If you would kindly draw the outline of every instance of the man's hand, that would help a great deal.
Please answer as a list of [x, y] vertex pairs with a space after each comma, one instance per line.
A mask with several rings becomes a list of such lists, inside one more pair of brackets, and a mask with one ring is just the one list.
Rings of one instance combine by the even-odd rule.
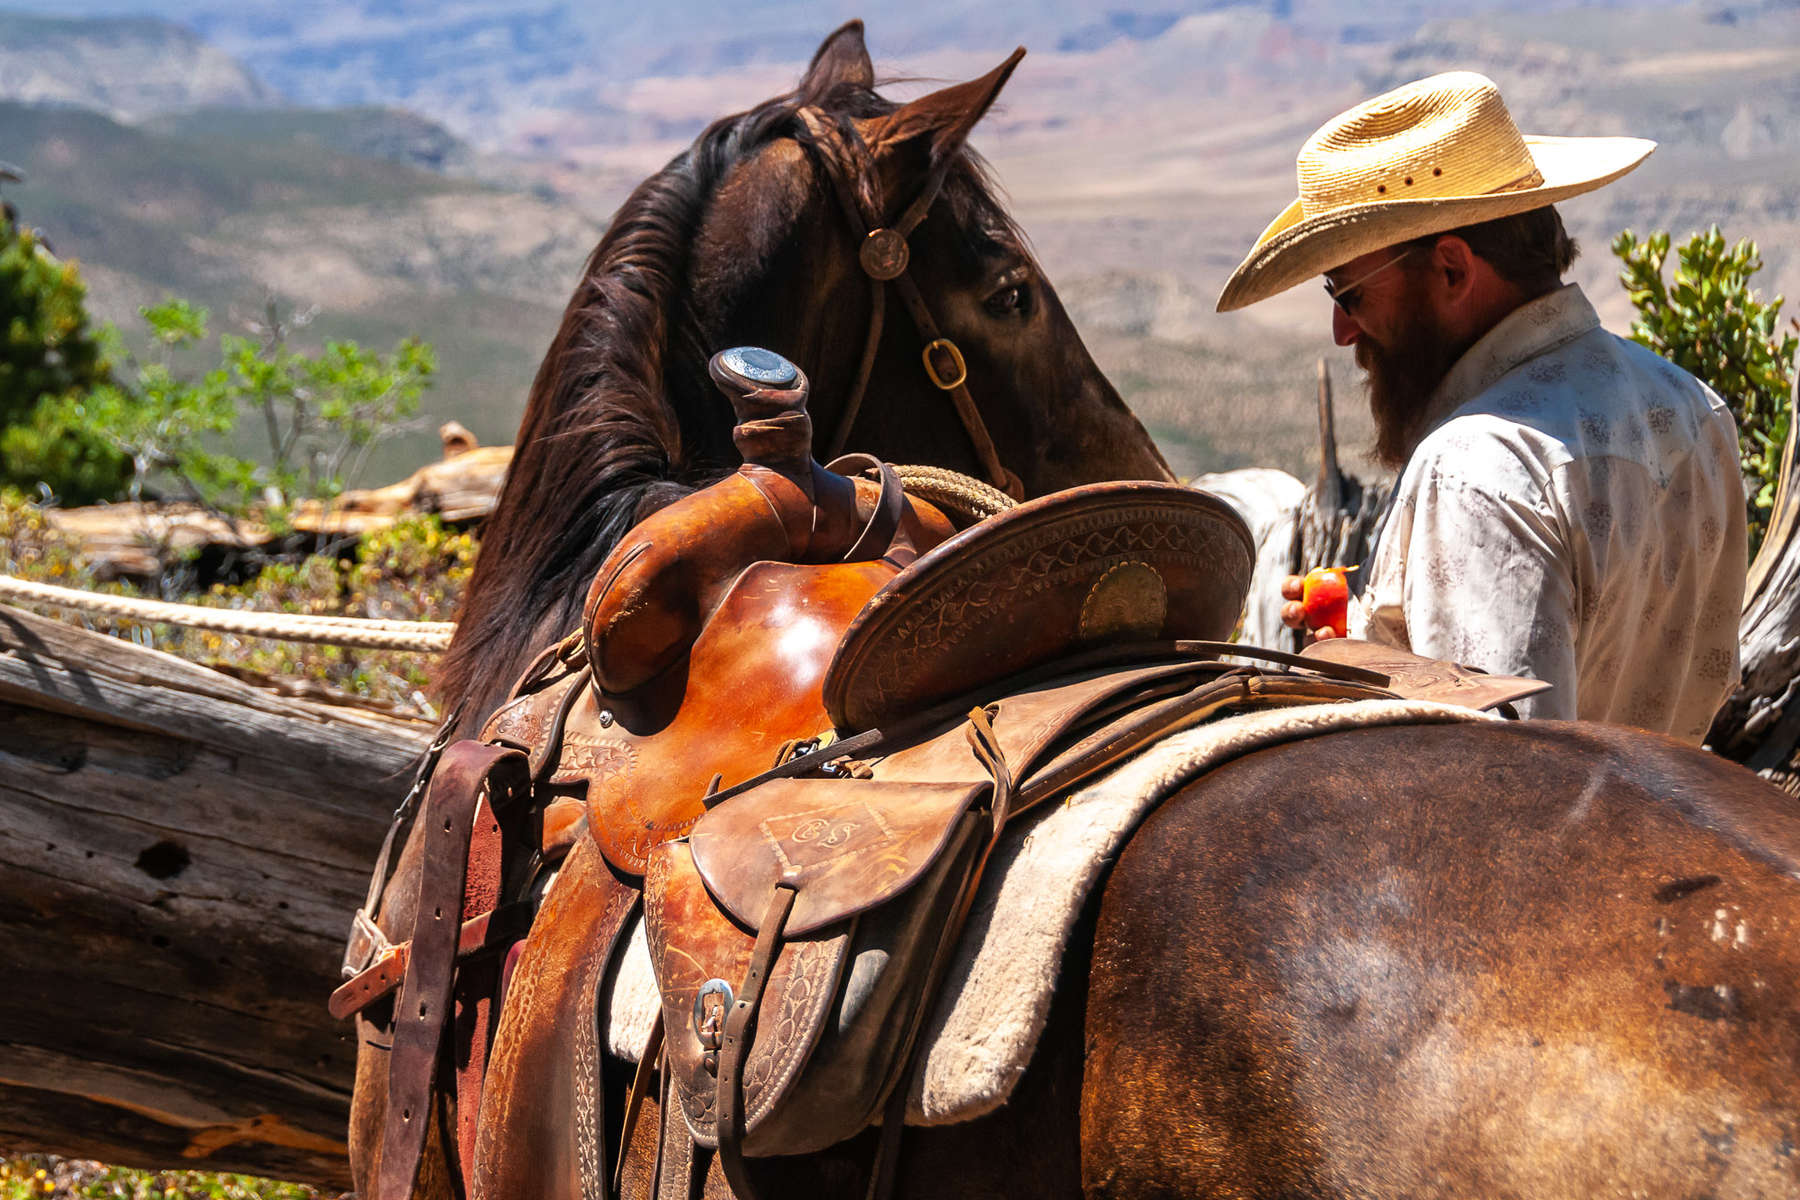
[[1287, 628], [1306, 630], [1308, 643], [1330, 639], [1341, 635], [1315, 605], [1314, 620], [1309, 622], [1306, 600], [1306, 577], [1299, 575], [1287, 575], [1281, 585], [1281, 593], [1285, 601], [1282, 611], [1282, 621]]

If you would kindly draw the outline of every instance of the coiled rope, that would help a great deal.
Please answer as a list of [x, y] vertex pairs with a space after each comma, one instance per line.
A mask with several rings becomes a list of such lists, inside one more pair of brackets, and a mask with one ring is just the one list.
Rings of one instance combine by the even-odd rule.
[[985, 482], [949, 469], [915, 465], [896, 465], [894, 469], [906, 492], [979, 521], [1014, 507], [1016, 503], [1009, 495]]
[[[448, 646], [456, 628], [453, 622], [413, 621], [229, 609], [90, 592], [0, 575], [0, 601], [57, 607], [143, 623], [168, 624], [220, 633], [365, 649], [428, 653], [440, 652]], [[1007, 494], [984, 482], [950, 470], [927, 466], [897, 466], [895, 470], [907, 492], [978, 521], [1015, 506]]]

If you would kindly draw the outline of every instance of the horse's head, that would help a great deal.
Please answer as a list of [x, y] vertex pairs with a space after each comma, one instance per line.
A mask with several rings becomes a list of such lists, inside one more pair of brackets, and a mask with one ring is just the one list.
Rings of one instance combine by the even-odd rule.
[[[795, 91], [708, 127], [692, 147], [633, 191], [594, 252], [534, 384], [520, 427], [512, 469], [489, 525], [456, 636], [441, 666], [439, 689], [479, 718], [535, 649], [575, 627], [588, 577], [635, 520], [735, 467], [731, 409], [706, 376], [709, 355], [732, 345], [763, 345], [797, 361], [812, 379], [816, 455], [863, 450], [893, 462], [945, 466], [991, 480], [1011, 474], [1027, 497], [1101, 479], [1170, 477], [1161, 455], [1093, 362], [965, 142], [1023, 55], [1019, 51], [988, 75], [899, 105], [878, 96], [859, 21], [828, 37]], [[874, 229], [890, 229], [877, 253], [864, 253]], [[965, 365], [966, 389], [947, 388]]]
[[[766, 345], [802, 364], [814, 381], [813, 407], [822, 457], [836, 449], [868, 451], [891, 461], [947, 466], [999, 483], [977, 449], [977, 440], [990, 435], [1001, 469], [1015, 474], [1031, 496], [1103, 478], [1169, 478], [1166, 465], [1143, 429], [1092, 361], [1056, 295], [999, 202], [966, 138], [998, 96], [1024, 51], [1017, 52], [989, 74], [898, 106], [877, 96], [859, 21], [827, 38], [791, 100], [789, 126], [742, 156], [724, 176], [696, 237], [691, 279], [697, 326], [711, 335], [714, 349], [737, 343]], [[887, 274], [894, 262], [868, 261], [864, 243], [876, 228], [904, 249], [904, 274], [885, 284], [871, 273]], [[966, 361], [966, 394], [980, 420], [966, 429], [952, 392], [939, 386], [958, 374], [956, 354]], [[871, 329], [878, 335], [866, 393], [858, 384]], [[929, 371], [922, 352], [939, 335], [957, 349], [940, 348]]]

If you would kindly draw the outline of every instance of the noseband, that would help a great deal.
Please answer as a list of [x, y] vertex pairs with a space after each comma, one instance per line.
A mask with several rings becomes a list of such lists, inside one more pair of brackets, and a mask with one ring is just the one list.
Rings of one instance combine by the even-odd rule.
[[994, 442], [967, 387], [967, 366], [960, 348], [940, 330], [920, 290], [909, 273], [910, 251], [908, 240], [940, 194], [956, 154], [943, 154], [914, 200], [893, 223], [884, 223], [879, 183], [868, 149], [859, 137], [847, 137], [814, 107], [799, 110], [798, 117], [808, 136], [801, 139], [833, 186], [850, 229], [859, 239], [858, 262], [870, 282], [871, 316], [860, 365], [829, 447], [828, 460], [843, 453], [869, 382], [884, 323], [887, 284], [893, 284], [925, 345], [922, 354], [923, 369], [933, 385], [948, 394], [990, 482], [1016, 501], [1024, 498], [1021, 479], [1002, 464]]

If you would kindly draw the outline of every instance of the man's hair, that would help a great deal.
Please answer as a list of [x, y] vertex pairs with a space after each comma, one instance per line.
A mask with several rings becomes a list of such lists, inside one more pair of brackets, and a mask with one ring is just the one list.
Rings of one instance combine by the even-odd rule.
[[1428, 248], [1441, 236], [1455, 236], [1467, 243], [1472, 252], [1489, 263], [1502, 278], [1533, 297], [1555, 290], [1579, 253], [1578, 245], [1568, 234], [1556, 209], [1551, 205], [1518, 214], [1457, 228], [1418, 239], [1412, 244]]

